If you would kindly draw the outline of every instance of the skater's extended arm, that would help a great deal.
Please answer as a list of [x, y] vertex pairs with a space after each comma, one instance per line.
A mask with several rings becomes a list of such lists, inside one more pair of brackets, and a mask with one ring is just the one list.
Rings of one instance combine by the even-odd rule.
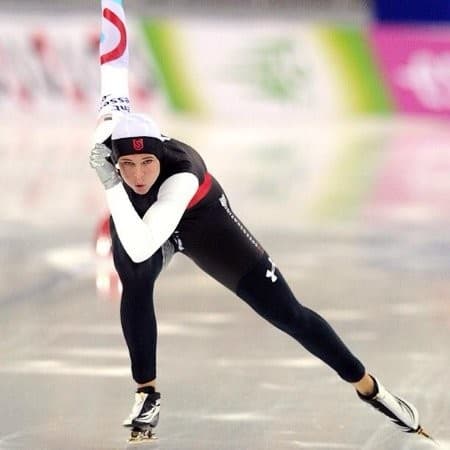
[[181, 173], [170, 176], [160, 187], [157, 200], [147, 211], [141, 220], [129, 199], [124, 188], [121, 183], [106, 191], [107, 202], [116, 227], [119, 238], [127, 253], [134, 262], [139, 263], [149, 258], [170, 236], [175, 230], [189, 202], [194, 195], [199, 185], [198, 179], [192, 173]]

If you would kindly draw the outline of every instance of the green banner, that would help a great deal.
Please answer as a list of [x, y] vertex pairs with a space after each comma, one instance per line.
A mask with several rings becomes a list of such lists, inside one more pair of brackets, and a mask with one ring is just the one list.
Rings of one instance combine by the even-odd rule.
[[155, 76], [161, 84], [170, 105], [175, 111], [187, 113], [199, 113], [203, 112], [204, 108], [200, 99], [201, 98], [193, 76], [188, 71], [189, 66], [186, 60], [186, 54], [182, 49], [183, 39], [180, 31], [174, 23], [166, 20], [146, 20], [142, 21], [142, 27], [147, 46], [155, 63]]
[[393, 111], [393, 103], [387, 90], [374, 58], [365, 32], [357, 28], [325, 26], [327, 27], [318, 27], [317, 32], [326, 54], [331, 63], [330, 70], [334, 71], [339, 83], [340, 95], [349, 108], [349, 112], [362, 113], [385, 113]]

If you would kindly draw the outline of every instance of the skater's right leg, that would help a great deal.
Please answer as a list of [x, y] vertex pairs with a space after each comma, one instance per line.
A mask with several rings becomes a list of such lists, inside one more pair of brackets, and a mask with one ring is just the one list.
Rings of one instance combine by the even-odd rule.
[[132, 428], [131, 440], [139, 440], [152, 438], [153, 428], [158, 424], [160, 405], [160, 394], [155, 390], [156, 384], [156, 358], [157, 328], [153, 300], [153, 291], [155, 281], [161, 271], [163, 264], [163, 257], [161, 249], [147, 260], [140, 263], [134, 263], [126, 253], [117, 237], [113, 225], [111, 229], [114, 263], [122, 284], [121, 312], [121, 322], [124, 336], [128, 347], [131, 363], [132, 375], [137, 385], [134, 403], [130, 414], [122, 424]]
[[158, 250], [152, 257], [140, 263], [134, 263], [123, 248], [112, 225], [111, 230], [114, 263], [122, 284], [122, 293], [120, 311], [122, 329], [129, 352], [133, 378], [139, 386], [153, 385], [156, 378], [156, 361], [157, 327], [153, 301], [154, 284], [162, 268], [163, 262], [162, 250]]

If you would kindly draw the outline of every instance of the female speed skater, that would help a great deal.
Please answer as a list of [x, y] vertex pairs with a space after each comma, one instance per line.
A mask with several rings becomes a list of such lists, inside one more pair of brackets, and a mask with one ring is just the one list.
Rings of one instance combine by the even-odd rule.
[[201, 156], [190, 146], [161, 134], [156, 124], [144, 115], [130, 113], [122, 115], [113, 129], [111, 138], [93, 148], [89, 160], [105, 189], [107, 202], [111, 215], [110, 225], [114, 263], [123, 287], [121, 302], [121, 323], [131, 362], [132, 376], [137, 385], [134, 407], [123, 425], [131, 428], [131, 441], [151, 438], [158, 421], [160, 410], [160, 395], [156, 386], [156, 352], [157, 328], [153, 300], [154, 284], [159, 274], [174, 253], [182, 252], [204, 271], [233, 292], [271, 324], [289, 335], [307, 350], [333, 369], [341, 379], [353, 385], [359, 398], [382, 413], [407, 432], [426, 435], [419, 423], [419, 413], [411, 403], [389, 392], [352, 353], [324, 318], [298, 302], [281, 273], [264, 249], [233, 212], [227, 197], [217, 180], [209, 173]]

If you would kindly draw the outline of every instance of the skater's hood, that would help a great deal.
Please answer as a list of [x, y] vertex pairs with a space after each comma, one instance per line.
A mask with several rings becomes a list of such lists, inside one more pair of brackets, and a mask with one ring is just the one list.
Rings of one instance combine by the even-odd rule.
[[156, 123], [150, 118], [144, 114], [128, 113], [121, 116], [114, 128], [112, 134], [112, 156], [114, 163], [122, 156], [134, 154], [146, 153], [155, 155], [160, 160], [163, 154], [163, 142], [168, 139], [162, 135]]

